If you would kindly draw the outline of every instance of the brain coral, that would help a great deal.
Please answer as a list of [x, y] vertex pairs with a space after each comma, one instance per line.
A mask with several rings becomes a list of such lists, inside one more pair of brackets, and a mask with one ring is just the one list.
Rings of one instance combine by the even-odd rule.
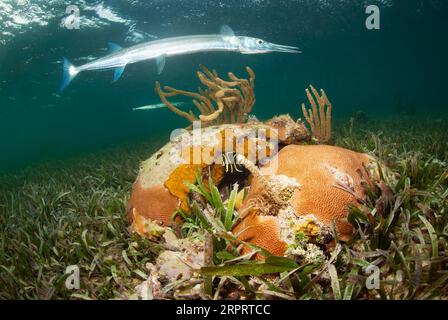
[[[365, 195], [365, 184], [370, 184], [371, 180], [368, 167], [372, 160], [369, 155], [356, 152], [338, 147], [323, 145], [304, 146], [296, 145], [291, 145], [283, 148], [268, 166], [261, 168], [261, 172], [268, 172], [278, 175], [284, 175], [296, 180], [299, 185], [288, 202], [297, 216], [313, 215], [324, 225], [331, 226], [334, 220], [341, 239], [346, 240], [351, 236], [352, 228], [346, 219], [349, 211], [349, 204], [359, 205]], [[266, 215], [255, 211], [246, 216], [243, 220], [233, 231], [239, 235], [240, 239], [263, 247], [275, 254], [283, 254], [285, 249], [285, 242], [281, 239], [279, 228], [280, 224], [276, 215]], [[263, 186], [256, 177], [251, 186], [245, 205], [248, 209], [255, 199], [263, 193]], [[271, 167], [276, 160], [276, 168]]]

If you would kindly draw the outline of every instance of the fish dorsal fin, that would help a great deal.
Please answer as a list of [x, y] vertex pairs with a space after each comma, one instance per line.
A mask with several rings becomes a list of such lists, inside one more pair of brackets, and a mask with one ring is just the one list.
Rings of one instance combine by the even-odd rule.
[[115, 68], [114, 73], [114, 79], [113, 81], [115, 82], [120, 79], [125, 68], [125, 66], [121, 66], [123, 67], [119, 67]]
[[157, 74], [160, 75], [162, 73], [166, 63], [166, 56], [164, 55], [162, 55], [156, 58]]
[[113, 42], [109, 42], [108, 45], [110, 52], [113, 52], [111, 53], [118, 51], [122, 49], [123, 48], [119, 45]]
[[220, 29], [220, 34], [227, 37], [234, 37], [235, 35], [234, 31], [227, 25], [222, 25]]

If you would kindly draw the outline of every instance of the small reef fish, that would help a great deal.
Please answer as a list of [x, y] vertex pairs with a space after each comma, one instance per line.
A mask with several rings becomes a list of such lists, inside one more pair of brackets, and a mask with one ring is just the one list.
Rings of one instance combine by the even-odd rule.
[[[132, 111], [150, 110], [158, 109], [168, 107], [163, 103], [160, 103], [156, 104], [148, 105], [140, 107], [132, 108]], [[186, 104], [187, 103], [181, 102], [176, 102], [171, 104], [175, 106], [176, 107], [180, 107]]]
[[229, 26], [223, 25], [219, 34], [185, 36], [175, 37], [147, 42], [132, 46], [128, 48], [122, 48], [118, 45], [113, 43], [108, 43], [111, 53], [108, 55], [80, 66], [75, 66], [67, 59], [63, 57], [63, 78], [59, 90], [64, 90], [78, 73], [85, 71], [95, 70], [114, 69], [114, 81], [117, 81], [121, 76], [127, 64], [130, 64], [146, 60], [156, 59], [157, 73], [160, 74], [163, 70], [165, 65], [166, 57], [171, 56], [204, 52], [218, 51], [237, 52], [244, 54], [260, 54], [273, 52], [300, 53], [299, 49], [295, 47], [271, 43], [258, 38], [242, 36], [237, 36]]

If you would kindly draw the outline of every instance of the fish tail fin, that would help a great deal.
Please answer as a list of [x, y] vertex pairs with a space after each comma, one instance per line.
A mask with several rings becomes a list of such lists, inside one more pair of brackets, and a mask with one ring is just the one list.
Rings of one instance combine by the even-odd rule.
[[64, 58], [63, 59], [63, 75], [61, 83], [59, 88], [59, 92], [62, 92], [70, 83], [73, 79], [79, 72], [79, 71], [68, 59]]

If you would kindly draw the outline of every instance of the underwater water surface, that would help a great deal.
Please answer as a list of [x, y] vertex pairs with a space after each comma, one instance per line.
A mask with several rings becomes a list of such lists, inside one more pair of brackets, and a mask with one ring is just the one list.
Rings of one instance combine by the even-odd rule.
[[[210, 1], [184, 0], [118, 1], [65, 1], [1, 0], [0, 8], [0, 172], [6, 172], [51, 159], [59, 159], [112, 146], [143, 141], [158, 135], [164, 140], [173, 129], [184, 127], [187, 123], [166, 108], [135, 112], [132, 108], [161, 102], [154, 90], [155, 81], [178, 88], [195, 89], [199, 84], [195, 74], [200, 63], [225, 74], [229, 71], [246, 78], [245, 66], [250, 66], [256, 73], [256, 104], [253, 113], [262, 120], [280, 113], [291, 113], [295, 118], [301, 115], [299, 105], [306, 100], [304, 89], [310, 84], [325, 89], [335, 106], [334, 118], [347, 118], [361, 110], [369, 117], [380, 118], [403, 114], [418, 117], [442, 118], [446, 115], [448, 96], [446, 85], [448, 47], [445, 40], [448, 28], [445, 21], [448, 6], [446, 1], [427, 0], [417, 1], [372, 0], [368, 1], [342, 0], [335, 1], [287, 0]], [[202, 53], [168, 58], [164, 72], [158, 76], [153, 60], [127, 66], [121, 79], [113, 84], [113, 72], [86, 72], [79, 75], [64, 92], [59, 93], [58, 88], [62, 75], [62, 57], [66, 57], [76, 65], [107, 54], [107, 43], [112, 41], [126, 47], [145, 41], [183, 35], [218, 33], [220, 25], [230, 25], [238, 35], [259, 37], [271, 42], [300, 47], [302, 54], [273, 53], [262, 55], [243, 55], [236, 53]], [[367, 5], [376, 5], [380, 11], [380, 30], [366, 29]], [[76, 5], [79, 10], [79, 29], [71, 29], [65, 24], [70, 15], [66, 11], [68, 5]]]

